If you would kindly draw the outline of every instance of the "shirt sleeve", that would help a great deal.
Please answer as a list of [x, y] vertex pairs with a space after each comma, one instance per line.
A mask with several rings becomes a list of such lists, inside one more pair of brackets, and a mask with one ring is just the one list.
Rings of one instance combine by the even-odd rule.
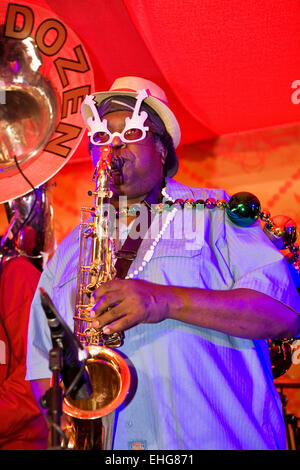
[[41, 305], [40, 293], [39, 288], [43, 287], [47, 293], [51, 296], [52, 290], [52, 275], [48, 265], [44, 270], [41, 277], [32, 302], [29, 321], [27, 347], [26, 372], [25, 380], [34, 380], [38, 379], [51, 378], [52, 374], [49, 368], [49, 352], [52, 347], [51, 338], [49, 332], [49, 327]]
[[49, 368], [49, 351], [53, 348], [48, 322], [41, 303], [40, 292], [39, 288], [42, 286], [52, 300], [58, 311], [69, 326], [72, 324], [76, 293], [74, 291], [66, 293], [61, 291], [61, 287], [72, 284], [72, 280], [76, 282], [78, 273], [78, 259], [79, 237], [78, 227], [76, 227], [60, 244], [45, 268], [42, 274], [33, 299], [30, 314], [28, 331], [26, 380], [46, 379], [51, 378], [52, 374]]
[[269, 239], [262, 229], [259, 222], [249, 227], [238, 227], [228, 220], [226, 221], [226, 235], [228, 246], [228, 257], [230, 269], [233, 277], [234, 282], [233, 289], [246, 288], [255, 290], [263, 293], [281, 302], [298, 313], [300, 313], [300, 297], [297, 291], [288, 263], [282, 254]]

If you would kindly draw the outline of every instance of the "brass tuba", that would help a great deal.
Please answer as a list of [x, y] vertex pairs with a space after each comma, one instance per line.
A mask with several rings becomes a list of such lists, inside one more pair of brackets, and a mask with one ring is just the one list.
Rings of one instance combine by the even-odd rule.
[[70, 434], [69, 447], [80, 450], [104, 450], [111, 449], [113, 433], [115, 411], [125, 399], [130, 385], [130, 374], [128, 366], [122, 356], [112, 349], [121, 346], [123, 339], [123, 334], [104, 335], [102, 331], [93, 328], [89, 313], [94, 304], [93, 292], [103, 283], [115, 277], [113, 241], [109, 234], [109, 228], [107, 208], [112, 194], [109, 188], [109, 183], [112, 173], [111, 153], [109, 148], [105, 148], [102, 153], [94, 172], [94, 179], [97, 185], [94, 192], [95, 202], [94, 207], [81, 209], [80, 240], [78, 279], [74, 320], [74, 334], [85, 347], [88, 353], [87, 368], [90, 376], [93, 392], [89, 398], [78, 400], [71, 399], [69, 396], [64, 398], [63, 411], [71, 418], [68, 430]]
[[[42, 56], [34, 39], [29, 37], [23, 40], [12, 39], [5, 36], [3, 25], [0, 25], [0, 161], [1, 177], [9, 179], [16, 174], [16, 159], [27, 175], [31, 180], [31, 162], [39, 159], [40, 154], [52, 135], [58, 122], [59, 108], [58, 96], [50, 80], [41, 73], [43, 63]], [[11, 199], [23, 195], [26, 191], [21, 191], [19, 187], [11, 189], [14, 195]], [[41, 169], [40, 184], [48, 179], [51, 175], [45, 174], [45, 170]], [[7, 200], [1, 189], [1, 199]], [[27, 193], [31, 188], [27, 184]]]

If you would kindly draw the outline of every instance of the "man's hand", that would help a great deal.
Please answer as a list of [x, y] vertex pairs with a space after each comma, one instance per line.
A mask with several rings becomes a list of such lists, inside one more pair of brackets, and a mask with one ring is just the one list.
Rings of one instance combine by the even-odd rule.
[[97, 302], [90, 315], [94, 320], [92, 325], [96, 328], [102, 328], [106, 326], [103, 332], [106, 334], [111, 334], [118, 331], [123, 331], [132, 327], [140, 323], [154, 323], [162, 321], [167, 317], [168, 311], [168, 291], [165, 286], [160, 285], [141, 280], [123, 280], [115, 279], [104, 284], [94, 292], [94, 297]]

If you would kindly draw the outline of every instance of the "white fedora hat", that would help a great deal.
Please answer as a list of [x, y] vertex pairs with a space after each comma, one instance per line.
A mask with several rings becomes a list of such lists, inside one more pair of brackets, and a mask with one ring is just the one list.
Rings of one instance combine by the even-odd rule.
[[[175, 116], [168, 106], [168, 101], [165, 92], [157, 85], [153, 82], [149, 80], [137, 77], [132, 77], [121, 77], [116, 79], [112, 85], [109, 91], [97, 92], [93, 94], [97, 107], [107, 98], [117, 95], [136, 97], [138, 90], [146, 89], [149, 95], [144, 101], [149, 106], [159, 115], [172, 139], [175, 149], [180, 144], [181, 133], [179, 125]], [[82, 113], [85, 120], [92, 115], [89, 106], [82, 104]]]

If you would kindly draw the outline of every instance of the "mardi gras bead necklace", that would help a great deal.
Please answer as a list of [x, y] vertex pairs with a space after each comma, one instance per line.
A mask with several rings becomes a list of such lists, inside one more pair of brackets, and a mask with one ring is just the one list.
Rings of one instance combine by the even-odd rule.
[[[300, 252], [299, 247], [296, 243], [297, 237], [297, 228], [295, 222], [287, 216], [277, 216], [272, 218], [268, 210], [261, 210], [261, 204], [257, 197], [250, 193], [246, 192], [239, 192], [232, 196], [229, 200], [212, 198], [195, 200], [190, 198], [185, 200], [181, 199], [173, 199], [169, 196], [164, 188], [162, 192], [165, 202], [148, 206], [152, 212], [159, 213], [166, 211], [170, 212], [165, 221], [160, 231], [153, 242], [151, 246], [147, 251], [139, 268], [129, 275], [128, 278], [132, 278], [145, 268], [146, 264], [151, 260], [155, 248], [168, 226], [174, 218], [177, 211], [181, 209], [191, 209], [200, 210], [206, 208], [209, 210], [225, 210], [230, 220], [238, 226], [245, 227], [251, 226], [259, 219], [265, 223], [263, 229], [266, 234], [269, 238], [279, 250], [289, 250], [285, 256], [286, 260], [293, 265], [300, 275], [300, 267], [298, 262], [300, 257]], [[139, 211], [139, 203], [123, 210], [129, 215], [137, 215]]]

